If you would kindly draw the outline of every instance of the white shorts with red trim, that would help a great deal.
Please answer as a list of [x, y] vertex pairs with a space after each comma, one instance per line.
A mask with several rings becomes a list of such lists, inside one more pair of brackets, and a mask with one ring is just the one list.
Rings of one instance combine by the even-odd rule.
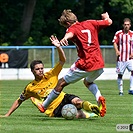
[[103, 72], [103, 68], [97, 70], [91, 71], [90, 72], [82, 70], [76, 67], [74, 63], [69, 70], [64, 77], [63, 77], [66, 82], [66, 83], [70, 84], [68, 83], [74, 83], [84, 78], [86, 78], [86, 80], [90, 83], [97, 79]]
[[133, 71], [133, 60], [130, 60], [126, 61], [118, 61], [116, 67], [116, 73], [118, 74], [122, 74], [123, 75], [126, 69], [130, 72], [131, 71]]

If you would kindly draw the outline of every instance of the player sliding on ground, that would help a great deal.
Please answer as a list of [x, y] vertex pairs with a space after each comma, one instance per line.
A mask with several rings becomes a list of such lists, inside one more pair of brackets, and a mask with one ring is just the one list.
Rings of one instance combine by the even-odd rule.
[[[63, 50], [60, 46], [60, 44], [57, 38], [53, 36], [51, 36], [50, 40], [52, 41], [52, 45], [53, 43], [56, 47], [58, 51], [59, 58], [59, 62], [56, 64], [54, 68], [53, 68], [48, 72], [44, 73], [44, 65], [41, 60], [36, 60], [32, 61], [30, 65], [31, 71], [33, 74], [35, 78], [34, 80], [29, 83], [19, 97], [13, 104], [7, 113], [0, 117], [7, 117], [11, 115], [22, 103], [30, 98], [31, 98], [32, 102], [38, 107], [38, 105], [42, 104], [42, 103], [47, 96], [51, 91], [57, 84], [58, 80], [58, 76], [66, 60], [65, 54]], [[70, 103], [75, 105], [79, 111], [78, 110], [77, 118], [85, 118], [94, 117], [99, 115], [99, 108], [97, 105], [93, 104], [89, 103], [91, 102], [81, 100], [78, 96], [73, 95], [62, 92], [54, 101], [50, 104], [45, 112], [48, 116], [57, 116], [55, 117], [61, 116], [60, 113], [60, 111], [63, 106], [64, 105]], [[81, 109], [80, 111], [81, 108], [87, 111], [93, 112], [91, 113], [83, 113]], [[42, 100], [43, 100], [41, 103], [39, 102]]]
[[[64, 93], [63, 91], [62, 91], [59, 97], [54, 100], [53, 103], [52, 102], [46, 111], [45, 110], [45, 115], [49, 116], [50, 117], [62, 117], [62, 115], [61, 111], [64, 105], [68, 104], [72, 104], [76, 106], [77, 110], [77, 113], [76, 118], [89, 118], [98, 117], [100, 115], [99, 108], [98, 106], [87, 101], [82, 101], [78, 96], [71, 94]], [[38, 105], [42, 104], [44, 99], [40, 100], [36, 98], [32, 97], [31, 98], [32, 103], [39, 109], [40, 113], [41, 111]], [[48, 90], [50, 91], [46, 94], [49, 94], [51, 90]]]
[[[67, 28], [66, 33], [63, 38], [60, 42], [62, 46], [63, 45], [67, 46], [68, 44], [68, 40], [71, 40], [76, 46], [78, 54], [78, 58], [71, 67], [64, 77], [60, 79], [57, 85], [53, 91], [51, 92], [47, 98], [40, 107], [40, 110], [42, 107], [42, 112], [46, 112], [45, 111], [49, 105], [54, 99], [58, 97], [58, 96], [65, 86], [70, 85], [68, 84], [74, 83], [84, 78], [84, 84], [92, 93], [95, 97], [99, 107], [100, 107], [100, 114], [102, 118], [105, 115], [106, 111], [106, 107], [105, 98], [102, 96], [98, 87], [94, 82], [103, 72], [104, 64], [104, 62], [100, 48], [98, 38], [98, 34], [100, 30], [111, 25], [112, 21], [109, 17], [108, 12], [101, 14], [102, 20], [87, 20], [82, 22], [78, 22], [78, 20], [75, 14], [70, 11], [72, 10], [64, 10], [59, 20], [60, 24], [66, 28]], [[76, 88], [79, 89], [81, 88]]]

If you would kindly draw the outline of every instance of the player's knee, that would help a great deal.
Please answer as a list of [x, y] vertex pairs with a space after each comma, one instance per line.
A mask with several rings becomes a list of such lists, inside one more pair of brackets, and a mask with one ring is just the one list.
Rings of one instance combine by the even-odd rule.
[[92, 84], [93, 84], [93, 82], [89, 83], [91, 82], [88, 82], [85, 78], [83, 82], [84, 84], [87, 88]]
[[57, 92], [61, 92], [66, 85], [68, 85], [64, 79], [63, 78], [59, 79], [59, 80], [56, 87], [55, 88], [55, 89]]

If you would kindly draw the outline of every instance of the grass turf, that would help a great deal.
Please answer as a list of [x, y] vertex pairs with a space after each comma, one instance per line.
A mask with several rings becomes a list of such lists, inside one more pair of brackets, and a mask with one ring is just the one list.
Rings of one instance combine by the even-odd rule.
[[[117, 85], [116, 80], [112, 80], [100, 81], [99, 80], [95, 82], [98, 85], [101, 92], [106, 99], [107, 107], [107, 113], [105, 117], [102, 117], [90, 119], [82, 119], [66, 120], [62, 118], [53, 118], [45, 117], [44, 114], [40, 113], [37, 109], [31, 102], [30, 100], [25, 101], [10, 117], [4, 118], [0, 118], [0, 133], [23, 133], [21, 132], [28, 133], [69, 133], [67, 132], [74, 133], [116, 133], [116, 125], [119, 124], [129, 124], [133, 123], [133, 96], [128, 94], [129, 84], [129, 80], [124, 80], [124, 96], [119, 96], [118, 93]], [[0, 115], [5, 114], [11, 106], [13, 102], [17, 99], [25, 86], [29, 81], [23, 80], [16, 80], [12, 81], [6, 80], [8, 81], [0, 81]], [[95, 98], [94, 97], [84, 86], [82, 82], [83, 81], [80, 81], [76, 83], [68, 86], [64, 88], [65, 93], [66, 92], [75, 94], [81, 97], [82, 99], [87, 100], [91, 102], [96, 104]]]

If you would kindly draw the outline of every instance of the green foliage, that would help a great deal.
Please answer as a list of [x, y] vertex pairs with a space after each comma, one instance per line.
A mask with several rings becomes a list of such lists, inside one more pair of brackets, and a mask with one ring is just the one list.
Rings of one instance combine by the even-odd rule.
[[[113, 30], [116, 30], [114, 31], [124, 28], [122, 27], [123, 21], [123, 19], [126, 18], [130, 18], [133, 23], [133, 1], [131, 0], [110, 0], [109, 4], [112, 9], [112, 11], [111, 15], [113, 19], [113, 25], [111, 26]], [[132, 30], [132, 27], [131, 28]]]
[[42, 38], [42, 43], [40, 44], [44, 45], [48, 45], [46, 46], [51, 45], [51, 43], [49, 37], [45, 36], [43, 37]]
[[[79, 20], [80, 21], [88, 19], [101, 19], [100, 13], [101, 14], [107, 11], [112, 19], [113, 20], [113, 24], [111, 26], [99, 33], [100, 43], [103, 44], [111, 44], [114, 34], [118, 29], [122, 28], [122, 24], [123, 20], [125, 17], [129, 17], [133, 22], [133, 1], [131, 0], [77, 0], [69, 0], [65, 1], [59, 0], [36, 0], [36, 4], [35, 8], [31, 25], [30, 32], [28, 36], [28, 38], [32, 37], [33, 41], [34, 42], [27, 42], [23, 44], [26, 45], [50, 45], [48, 39], [52, 34], [56, 34], [59, 39], [61, 39], [62, 38], [64, 34], [66, 29], [58, 24], [58, 19], [64, 9], [72, 9], [72, 10], [77, 16]], [[21, 30], [20, 26], [22, 19], [24, 8], [26, 3], [28, 3], [27, 0], [21, 1], [23, 0], [15, 0], [11, 1], [7, 0], [0, 0], [1, 5], [0, 6], [0, 15], [2, 19], [0, 21], [0, 45], [8, 41], [10, 45], [17, 45], [17, 43], [19, 36], [23, 33]], [[29, 41], [29, 39], [26, 40]]]
[[[40, 113], [36, 107], [32, 104], [30, 100], [25, 101], [10, 117], [6, 118], [0, 118], [0, 133], [69, 133], [67, 132], [74, 133], [117, 133], [116, 129], [116, 125], [119, 124], [129, 124], [133, 123], [133, 100], [132, 95], [127, 94], [127, 93], [129, 86], [129, 80], [124, 80], [124, 96], [119, 96], [118, 93], [117, 84], [116, 80], [112, 80], [100, 81], [96, 81], [96, 82], [103, 95], [105, 96], [107, 105], [107, 113], [104, 118], [99, 117], [99, 118], [71, 120], [66, 120], [62, 118], [53, 118], [45, 117], [43, 113]], [[23, 89], [30, 81], [24, 80], [2, 80], [4, 81], [0, 81], [1, 88], [0, 89], [0, 115], [5, 114], [11, 106], [14, 101], [18, 98]], [[80, 81], [76, 83], [65, 87], [64, 90], [66, 92], [75, 94], [79, 96], [84, 100], [88, 100], [93, 103], [97, 104], [94, 97], [83, 85], [82, 81]]]
[[24, 46], [31, 46], [35, 45], [35, 44], [32, 37], [27, 38], [29, 39], [24, 43]]
[[18, 35], [20, 32], [20, 25], [23, 9], [23, 3], [22, 5], [21, 0], [8, 1], [0, 0], [0, 17], [1, 15], [0, 24], [0, 32], [1, 36], [0, 37], [1, 41], [0, 43], [10, 42], [10, 43], [14, 44], [15, 40], [17, 39]]
[[133, 12], [133, 0], [111, 0], [110, 5], [117, 8], [120, 8], [122, 13], [132, 14]]
[[5, 43], [7, 42], [3, 43], [2, 42], [1, 46], [9, 46], [9, 43]]

